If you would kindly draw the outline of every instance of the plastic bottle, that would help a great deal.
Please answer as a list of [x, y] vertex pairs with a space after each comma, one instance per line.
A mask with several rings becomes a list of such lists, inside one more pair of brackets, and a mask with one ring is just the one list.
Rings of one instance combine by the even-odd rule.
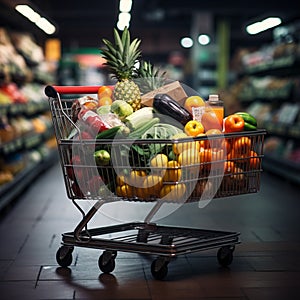
[[110, 128], [112, 127], [110, 126], [103, 120], [101, 118], [98, 114], [91, 110], [87, 109], [81, 109], [81, 110], [78, 115], [79, 120], [81, 120], [90, 128], [92, 132], [96, 133], [101, 132]]
[[217, 119], [222, 129], [223, 126], [224, 112], [224, 105], [222, 100], [220, 100], [219, 95], [215, 94], [210, 94], [208, 100], [206, 104], [207, 108], [207, 110], [212, 111], [214, 112]]

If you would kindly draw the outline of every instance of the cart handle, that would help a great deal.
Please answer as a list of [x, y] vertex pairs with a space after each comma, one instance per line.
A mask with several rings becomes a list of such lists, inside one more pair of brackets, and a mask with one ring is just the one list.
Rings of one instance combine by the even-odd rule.
[[[56, 98], [58, 93], [61, 94], [97, 94], [98, 91], [101, 86], [51, 86], [49, 85], [45, 87], [45, 94], [49, 97]], [[112, 88], [112, 86], [108, 86], [111, 88]]]

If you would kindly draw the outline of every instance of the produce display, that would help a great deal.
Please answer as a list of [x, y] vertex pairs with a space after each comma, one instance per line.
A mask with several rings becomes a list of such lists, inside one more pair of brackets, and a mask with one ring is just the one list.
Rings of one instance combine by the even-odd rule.
[[72, 151], [68, 148], [64, 149], [68, 158], [66, 172], [68, 178], [72, 183], [72, 196], [80, 198], [111, 197], [149, 201], [160, 199], [167, 201], [182, 201], [198, 199], [206, 192], [206, 197], [218, 197], [251, 191], [251, 180], [255, 179], [261, 167], [261, 149], [259, 145], [260, 138], [250, 133], [256, 129], [255, 118], [247, 113], [241, 112], [225, 117], [223, 129], [213, 128], [206, 130], [201, 121], [193, 119], [193, 115], [167, 94], [157, 94], [154, 98], [153, 107], [144, 106], [134, 111], [130, 105], [124, 100], [113, 100], [111, 105], [100, 105], [97, 97], [82, 97], [73, 102], [71, 110], [71, 118], [80, 130], [72, 130], [67, 138], [73, 141]]
[[[130, 42], [130, 33], [126, 28], [121, 36], [114, 30], [114, 44], [104, 38], [106, 48], [101, 51], [107, 61], [106, 65], [117, 80], [115, 86], [100, 86], [96, 96], [83, 96], [72, 102], [71, 108], [66, 104], [65, 110], [69, 117], [66, 123], [72, 123], [62, 138], [61, 149], [63, 154], [66, 179], [71, 188], [68, 192], [71, 198], [87, 199], [117, 197], [129, 200], [153, 201], [160, 199], [166, 201], [193, 201], [202, 197], [206, 198], [221, 197], [244, 193], [256, 192], [259, 173], [261, 168], [262, 144], [262, 134], [254, 134], [257, 125], [254, 117], [244, 112], [239, 112], [225, 117], [222, 124], [207, 102], [198, 95], [188, 95], [183, 101], [164, 91], [164, 76], [149, 63], [142, 61], [138, 38]], [[148, 92], [151, 87], [153, 94], [153, 100], [149, 106], [141, 102], [141, 95]], [[141, 89], [133, 80], [142, 79]], [[144, 77], [150, 75], [151, 80]], [[138, 60], [140, 68], [136, 67]], [[198, 111], [197, 117], [194, 111]]]

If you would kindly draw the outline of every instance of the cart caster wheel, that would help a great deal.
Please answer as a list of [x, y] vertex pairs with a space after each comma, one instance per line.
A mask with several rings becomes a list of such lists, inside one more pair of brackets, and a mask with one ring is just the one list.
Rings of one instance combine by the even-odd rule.
[[158, 280], [161, 280], [167, 276], [168, 272], [168, 261], [163, 261], [158, 258], [159, 259], [154, 260], [151, 265], [151, 272], [153, 277]]
[[67, 267], [71, 265], [73, 259], [72, 254], [74, 248], [72, 247], [63, 246], [59, 248], [56, 254], [56, 260], [58, 264], [62, 267]]
[[112, 272], [115, 268], [115, 261], [116, 253], [112, 253], [109, 251], [104, 251], [100, 256], [98, 262], [98, 264], [99, 268], [102, 272], [107, 274]]
[[217, 258], [219, 263], [222, 267], [226, 267], [230, 265], [231, 264], [233, 260], [233, 256], [234, 246], [224, 246], [219, 249], [217, 253]]

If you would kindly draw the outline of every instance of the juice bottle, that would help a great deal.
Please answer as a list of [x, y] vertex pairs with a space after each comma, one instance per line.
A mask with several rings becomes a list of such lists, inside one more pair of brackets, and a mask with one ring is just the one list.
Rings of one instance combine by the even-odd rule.
[[219, 95], [214, 94], [210, 94], [209, 97], [208, 101], [206, 103], [206, 112], [210, 112], [211, 114], [215, 116], [215, 119], [218, 124], [216, 124], [217, 128], [221, 130], [222, 130], [223, 126], [224, 110], [224, 108], [223, 101], [219, 99]]

